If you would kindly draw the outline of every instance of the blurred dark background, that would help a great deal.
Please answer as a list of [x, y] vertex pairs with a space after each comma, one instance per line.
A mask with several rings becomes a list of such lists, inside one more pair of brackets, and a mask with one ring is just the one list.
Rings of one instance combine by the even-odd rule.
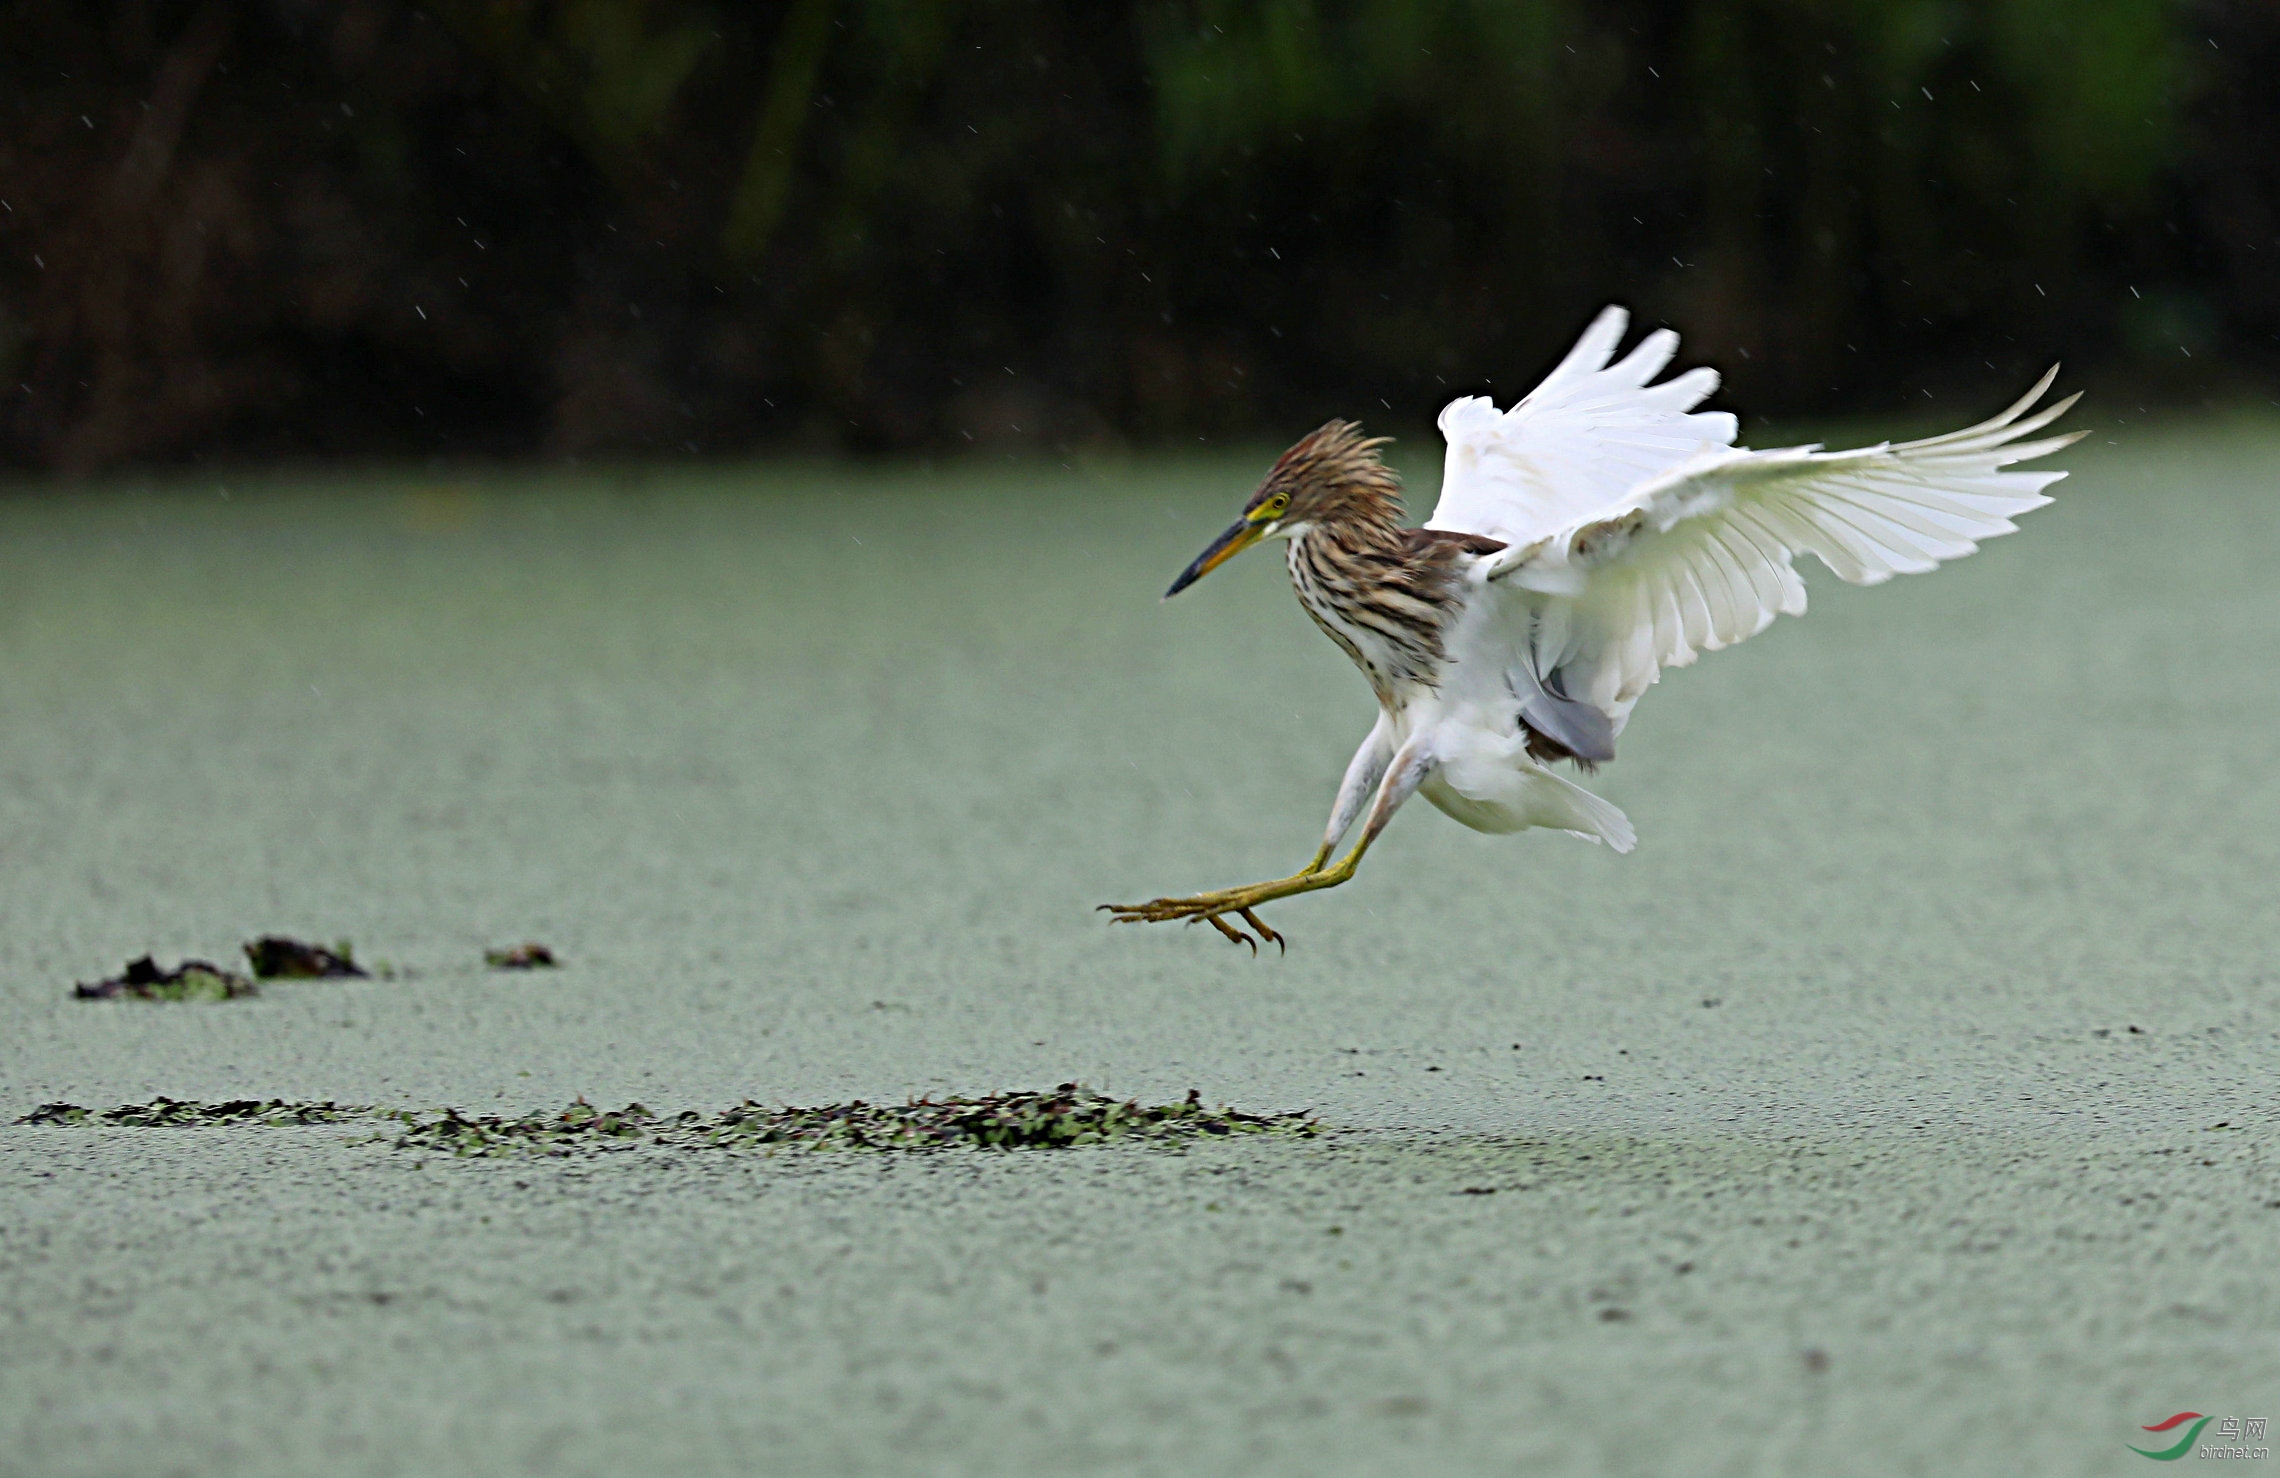
[[1968, 395], [1975, 409], [2054, 356], [2140, 401], [2225, 399], [2280, 364], [2280, 6], [2265, 0], [1226, 0], [0, 0], [0, 463], [80, 473], [124, 465], [287, 456], [671, 454], [1022, 445], [1059, 449], [1295, 433], [1334, 411], [1419, 425], [1457, 388], [1516, 394], [1600, 302], [1677, 325], [1749, 411], [1822, 416]]

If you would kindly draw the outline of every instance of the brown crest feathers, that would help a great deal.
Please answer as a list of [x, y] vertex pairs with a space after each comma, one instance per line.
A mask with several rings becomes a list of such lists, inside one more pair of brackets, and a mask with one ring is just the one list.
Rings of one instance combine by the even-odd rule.
[[1383, 463], [1378, 452], [1391, 438], [1364, 436], [1358, 423], [1335, 418], [1297, 442], [1274, 464], [1253, 501], [1262, 501], [1280, 491], [1290, 494], [1290, 518], [1314, 522], [1347, 522], [1395, 527], [1400, 517], [1400, 484], [1397, 475]]

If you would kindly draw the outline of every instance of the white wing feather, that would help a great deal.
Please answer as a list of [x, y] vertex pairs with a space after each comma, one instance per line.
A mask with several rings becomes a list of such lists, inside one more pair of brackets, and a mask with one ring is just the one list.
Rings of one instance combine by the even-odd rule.
[[1546, 379], [1509, 411], [1499, 414], [1488, 397], [1460, 398], [1444, 408], [1437, 422], [1448, 444], [1440, 499], [1425, 527], [1489, 535], [1509, 544], [1529, 544], [1581, 518], [1601, 514], [1643, 482], [1705, 451], [1730, 447], [1739, 429], [1731, 414], [1689, 412], [1719, 386], [1715, 370], [1698, 367], [1652, 388], [1647, 385], [1675, 356], [1678, 337], [1666, 329], [1650, 334], [1619, 362], [1610, 364], [1629, 319], [1623, 308], [1605, 308]]
[[1598, 709], [1618, 733], [1632, 705], [1661, 671], [1753, 636], [1780, 614], [1803, 613], [1807, 594], [1792, 562], [1810, 552], [1848, 583], [1873, 584], [1971, 553], [1982, 540], [2015, 530], [2014, 517], [2051, 501], [2041, 491], [2064, 472], [2004, 472], [2002, 467], [2055, 452], [2086, 432], [2020, 442], [2065, 413], [2078, 395], [2026, 416], [2057, 374], [2055, 366], [2018, 402], [1986, 422], [1945, 436], [1837, 453], [1806, 447], [1761, 452], [1720, 448], [1692, 456], [1559, 529], [1489, 557], [1479, 573], [1504, 591], [1498, 623], [1520, 692], [1542, 686], [1553, 699]]

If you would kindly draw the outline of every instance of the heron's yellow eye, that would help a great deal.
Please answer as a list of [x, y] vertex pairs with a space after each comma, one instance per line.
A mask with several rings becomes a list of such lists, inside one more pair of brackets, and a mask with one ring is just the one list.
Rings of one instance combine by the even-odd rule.
[[1288, 509], [1290, 499], [1288, 493], [1276, 493], [1260, 506], [1255, 515], [1258, 519], [1271, 519], [1279, 517]]

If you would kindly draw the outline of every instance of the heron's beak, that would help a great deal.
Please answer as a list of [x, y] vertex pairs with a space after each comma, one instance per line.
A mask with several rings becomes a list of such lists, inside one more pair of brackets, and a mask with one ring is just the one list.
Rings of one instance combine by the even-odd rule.
[[1238, 521], [1219, 536], [1173, 583], [1163, 598], [1168, 600], [1232, 557], [1260, 540], [1264, 536], [1266, 525], [1246, 519]]

